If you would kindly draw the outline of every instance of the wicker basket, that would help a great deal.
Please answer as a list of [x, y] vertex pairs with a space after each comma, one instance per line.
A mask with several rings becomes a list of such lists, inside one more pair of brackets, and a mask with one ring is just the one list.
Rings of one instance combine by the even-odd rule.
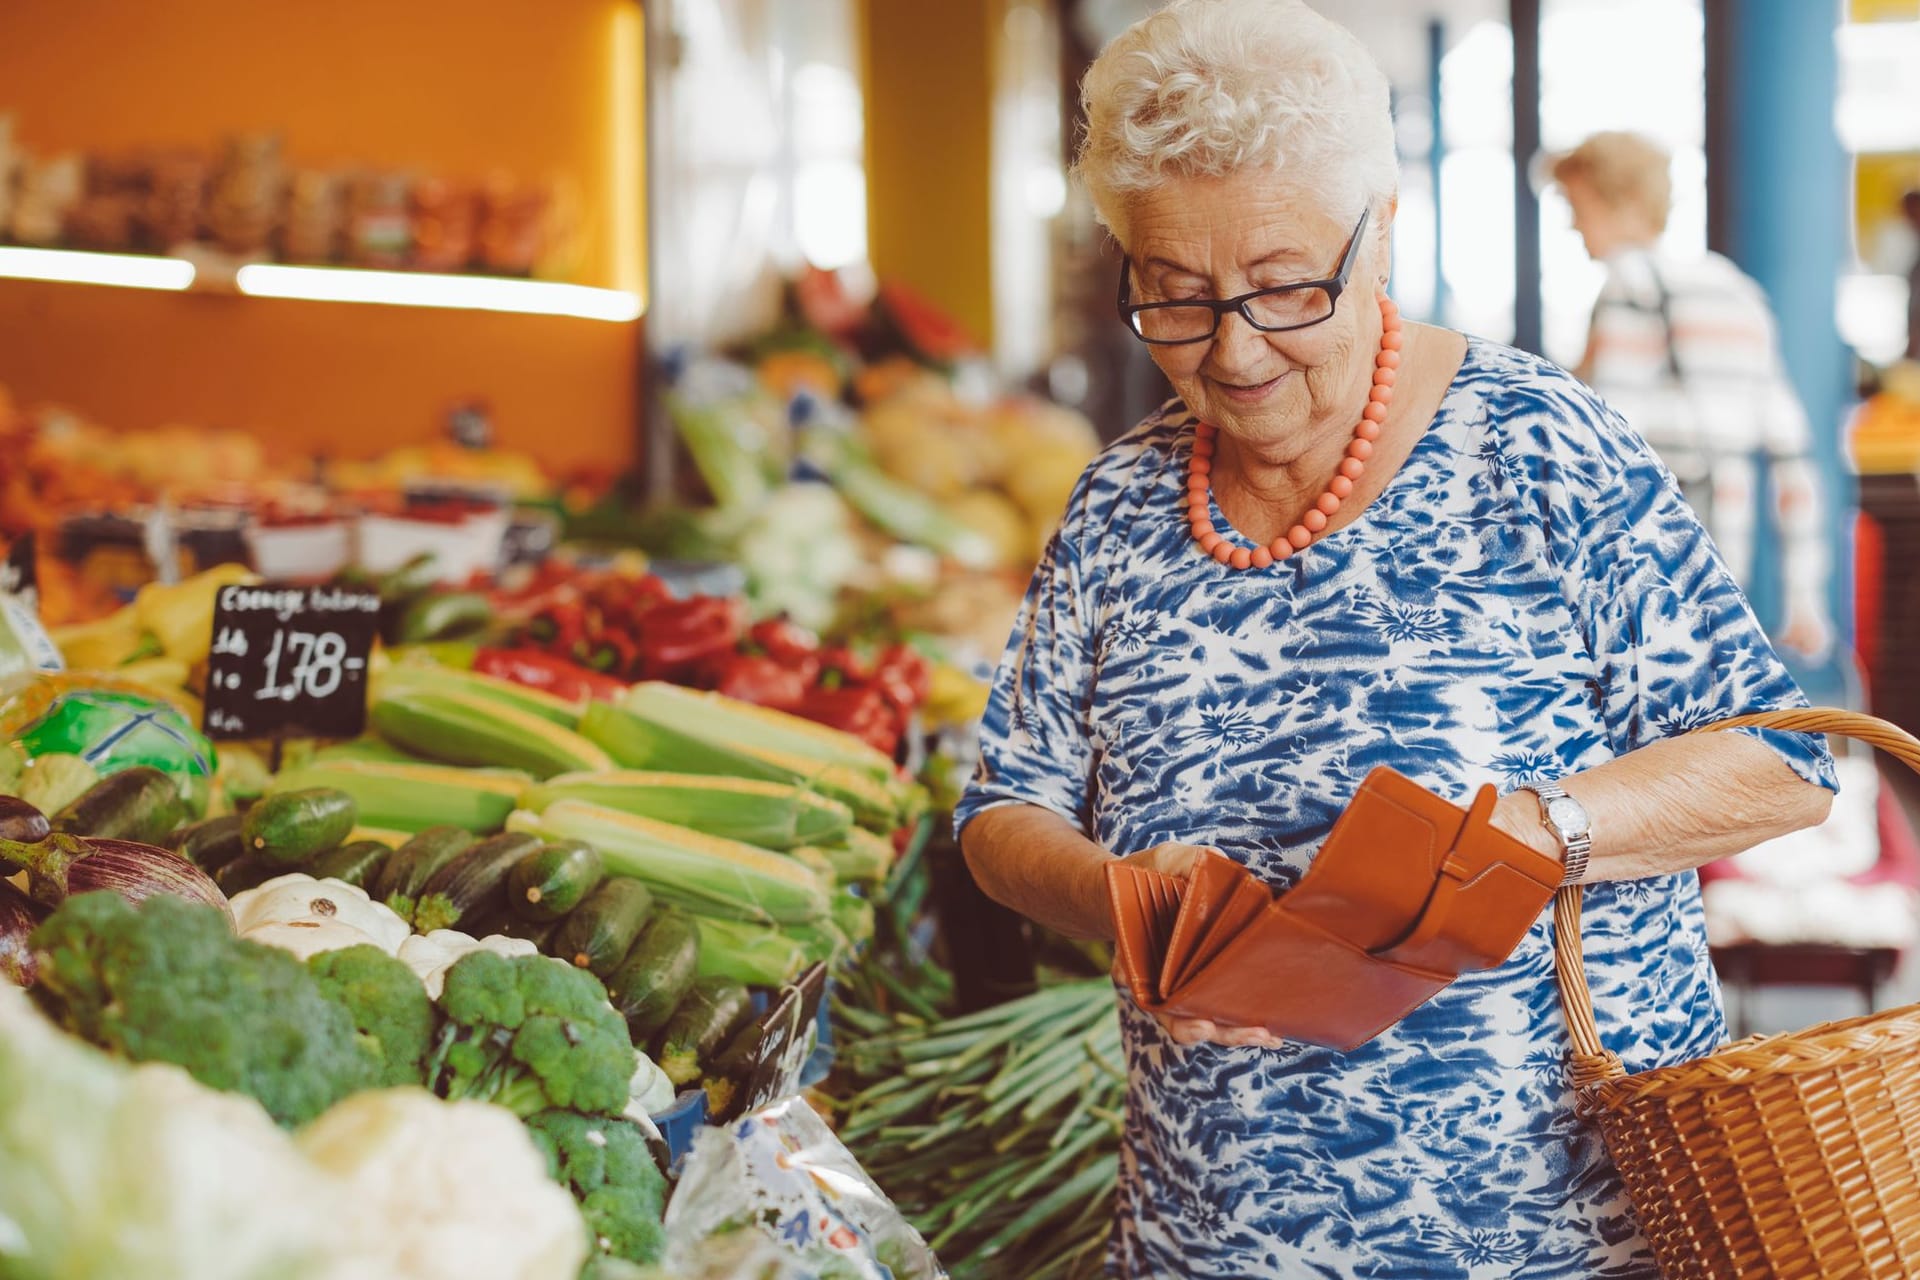
[[[1836, 1280], [1841, 1276], [1902, 1280], [1920, 1275], [1920, 1004], [1776, 1036], [1751, 1037], [1696, 1061], [1628, 1075], [1618, 1057], [1601, 1046], [1586, 978], [1580, 933], [1580, 890], [1561, 890], [1555, 901], [1556, 970], [1574, 1048], [1569, 1067], [1580, 1113], [1596, 1121], [1666, 1280]], [[1743, 716], [1707, 727], [1716, 730], [1748, 726], [1846, 735], [1880, 747], [1920, 771], [1920, 739], [1871, 716], [1818, 708]]]

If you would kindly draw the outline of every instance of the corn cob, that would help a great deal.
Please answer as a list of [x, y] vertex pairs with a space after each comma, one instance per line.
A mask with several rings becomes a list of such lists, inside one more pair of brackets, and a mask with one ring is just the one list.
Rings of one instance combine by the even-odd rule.
[[523, 810], [508, 817], [510, 831], [527, 831], [550, 840], [574, 838], [598, 850], [608, 875], [629, 877], [643, 882], [660, 899], [697, 913], [766, 923], [797, 924], [826, 921], [830, 907], [828, 888], [810, 869], [783, 855], [578, 800], [556, 800], [540, 815]]
[[572, 700], [490, 675], [424, 663], [396, 663], [386, 668], [376, 683], [376, 697], [387, 691], [414, 689], [462, 694], [481, 698], [532, 714], [567, 729], [575, 729], [585, 708], [585, 699]]
[[528, 789], [519, 806], [537, 812], [558, 799], [579, 799], [768, 849], [781, 850], [845, 839], [854, 826], [849, 807], [794, 786], [764, 780], [710, 775], [618, 770], [609, 772], [564, 774]]
[[537, 715], [477, 695], [406, 687], [389, 689], [376, 698], [369, 714], [380, 735], [412, 752], [451, 764], [521, 769], [541, 780], [564, 772], [611, 769], [612, 762], [605, 752], [582, 736]]
[[806, 954], [801, 944], [777, 928], [705, 916], [699, 918], [700, 941], [697, 977], [727, 979], [755, 986], [778, 986], [792, 979], [806, 965]]
[[836, 880], [842, 884], [882, 882], [887, 876], [895, 863], [895, 848], [887, 838], [859, 828], [854, 828], [843, 835], [838, 841], [821, 846], [821, 850], [833, 867]]
[[270, 791], [324, 787], [334, 788], [353, 796], [361, 820], [368, 825], [412, 834], [433, 826], [452, 826], [484, 835], [499, 831], [531, 779], [517, 771], [465, 769], [439, 764], [330, 760], [313, 763], [275, 777]]
[[865, 772], [884, 785], [892, 782], [897, 775], [893, 760], [859, 738], [794, 715], [715, 694], [658, 682], [634, 684], [619, 705], [650, 721], [683, 726], [709, 741], [755, 749], [762, 748], [824, 764], [841, 766]]
[[897, 825], [908, 789], [881, 782], [863, 770], [796, 755], [773, 748], [708, 735], [710, 727], [699, 719], [699, 708], [678, 712], [670, 719], [661, 719], [608, 703], [594, 702], [588, 707], [581, 724], [581, 734], [605, 750], [616, 761], [627, 768], [737, 777], [798, 786], [849, 806], [859, 824], [886, 832]]

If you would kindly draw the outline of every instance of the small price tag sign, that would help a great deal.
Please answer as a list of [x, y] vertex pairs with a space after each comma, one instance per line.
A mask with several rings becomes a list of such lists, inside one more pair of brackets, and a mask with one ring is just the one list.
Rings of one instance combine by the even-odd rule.
[[742, 1076], [731, 1115], [750, 1112], [798, 1092], [801, 1072], [814, 1046], [812, 1035], [825, 992], [826, 965], [818, 962], [777, 993], [768, 1009], [755, 1023], [761, 1033]]
[[259, 586], [225, 586], [216, 597], [212, 644], [209, 651], [203, 729], [209, 738], [223, 740], [295, 737], [353, 737], [364, 731], [367, 710], [368, 660], [377, 631], [380, 599], [375, 592], [325, 587]]

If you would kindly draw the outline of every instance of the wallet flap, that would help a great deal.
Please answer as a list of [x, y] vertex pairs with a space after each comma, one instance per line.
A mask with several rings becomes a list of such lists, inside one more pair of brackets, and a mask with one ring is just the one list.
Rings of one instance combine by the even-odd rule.
[[1105, 867], [1115, 939], [1116, 961], [1134, 999], [1144, 1008], [1157, 1009], [1160, 1002], [1156, 985], [1161, 958], [1178, 912], [1184, 881], [1116, 860]]
[[1256, 922], [1273, 901], [1272, 889], [1245, 870], [1235, 882], [1230, 895], [1197, 939], [1186, 962], [1178, 967], [1170, 966], [1163, 973], [1162, 989], [1170, 999], [1178, 995], [1187, 983], [1208, 970], [1214, 961], [1237, 936]]
[[1516, 948], [1553, 897], [1563, 872], [1560, 864], [1490, 825], [1497, 794], [1492, 786], [1482, 787], [1424, 911], [1402, 938], [1376, 952], [1384, 958], [1425, 967], [1461, 972], [1489, 968], [1502, 963]]
[[1185, 893], [1165, 950], [1159, 978], [1160, 991], [1167, 994], [1175, 989], [1175, 976], [1186, 968], [1197, 945], [1219, 912], [1231, 897], [1237, 884], [1247, 878], [1247, 872], [1232, 860], [1210, 850], [1203, 850], [1196, 858], [1187, 882]]
[[1163, 1008], [1169, 1014], [1240, 1026], [1259, 1026], [1280, 1037], [1346, 1051], [1366, 1043], [1446, 987], [1455, 977], [1377, 958], [1286, 909], [1284, 896], [1262, 912], [1257, 922], [1237, 935], [1210, 966]]
[[1372, 769], [1297, 885], [1282, 896], [1289, 909], [1314, 920], [1324, 929], [1369, 951], [1388, 946], [1407, 935], [1426, 907], [1436, 876], [1465, 823], [1466, 811], [1387, 767]]

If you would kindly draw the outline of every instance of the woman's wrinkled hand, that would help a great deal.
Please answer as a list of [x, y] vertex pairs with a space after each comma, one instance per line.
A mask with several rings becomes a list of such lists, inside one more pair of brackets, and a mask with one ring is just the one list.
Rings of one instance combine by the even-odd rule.
[[[1259, 1027], [1236, 1027], [1201, 1019], [1188, 1019], [1155, 1014], [1156, 1018], [1174, 1041], [1185, 1046], [1209, 1042], [1231, 1047], [1250, 1046], [1269, 1048], [1280, 1048], [1287, 1042]], [[1206, 847], [1170, 842], [1128, 856], [1124, 861], [1166, 874], [1185, 878], [1190, 875], [1195, 861], [1201, 852], [1217, 852]], [[1116, 962], [1113, 975], [1116, 983], [1125, 984]]]

